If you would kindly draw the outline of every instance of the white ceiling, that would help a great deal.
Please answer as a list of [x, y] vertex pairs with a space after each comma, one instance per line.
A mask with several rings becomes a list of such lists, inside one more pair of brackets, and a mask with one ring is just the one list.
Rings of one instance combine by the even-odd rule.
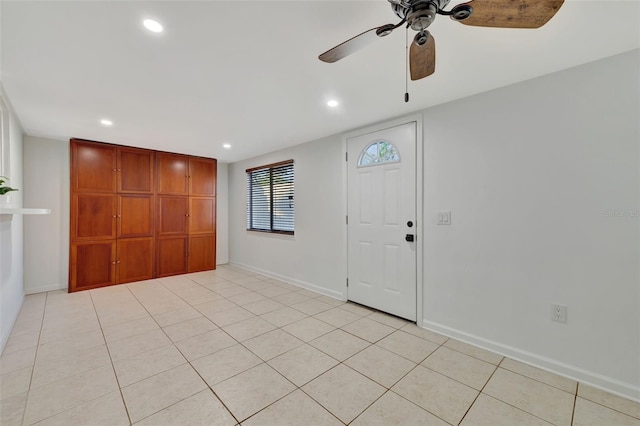
[[[567, 1], [555, 17], [539, 30], [513, 30], [467, 27], [440, 15], [430, 29], [437, 43], [437, 70], [432, 77], [408, 84], [412, 100], [405, 105], [405, 33], [402, 29], [334, 65], [320, 62], [317, 55], [366, 29], [398, 21], [386, 0], [352, 1], [106, 1], [1, 1], [1, 82], [27, 134], [63, 140], [74, 137], [211, 157], [231, 162], [334, 134], [441, 103], [500, 87], [640, 47], [640, 1]], [[166, 30], [159, 35], [146, 31], [140, 23], [147, 16], [160, 21]], [[334, 111], [325, 106], [330, 97], [342, 102]], [[108, 129], [99, 124], [101, 118], [110, 118], [115, 124]], [[233, 147], [226, 151], [221, 144], [230, 143]]]

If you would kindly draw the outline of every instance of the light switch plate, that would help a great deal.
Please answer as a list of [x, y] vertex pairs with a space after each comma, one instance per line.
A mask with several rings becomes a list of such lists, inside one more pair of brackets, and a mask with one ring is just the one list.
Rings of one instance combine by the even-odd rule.
[[438, 213], [438, 225], [451, 225], [451, 211], [444, 211]]

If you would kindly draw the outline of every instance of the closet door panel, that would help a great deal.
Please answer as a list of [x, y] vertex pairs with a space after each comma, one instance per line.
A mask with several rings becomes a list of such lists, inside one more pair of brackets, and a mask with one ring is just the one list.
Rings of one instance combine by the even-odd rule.
[[153, 278], [154, 272], [154, 237], [146, 238], [133, 238], [121, 239], [117, 241], [117, 282], [122, 283], [145, 280]]
[[72, 198], [72, 207], [71, 218], [72, 216], [71, 231], [73, 240], [108, 239], [114, 239], [116, 236], [116, 213], [115, 206], [116, 200], [115, 195], [103, 194], [85, 194], [75, 194]]
[[154, 192], [154, 175], [155, 155], [154, 151], [142, 149], [118, 147], [117, 189], [119, 193], [145, 193], [150, 194]]
[[158, 181], [157, 190], [158, 194], [188, 195], [188, 157], [183, 155], [159, 152], [156, 156], [157, 160], [157, 179]]
[[188, 216], [189, 201], [188, 197], [181, 197], [158, 195], [158, 221], [157, 234], [161, 236], [181, 234], [186, 234], [188, 230]]
[[160, 277], [187, 273], [188, 236], [176, 236], [174, 237], [159, 237], [157, 240], [157, 276]]
[[217, 160], [204, 158], [190, 157], [189, 160], [189, 194], [192, 196], [208, 196], [212, 197], [216, 195], [217, 162]]
[[153, 236], [154, 230], [154, 216], [155, 212], [154, 203], [154, 197], [151, 195], [139, 195], [127, 194], [118, 196], [118, 224], [118, 238], [127, 238], [136, 237]]
[[71, 139], [71, 153], [72, 157], [71, 162], [72, 167], [71, 172], [71, 179], [72, 191], [76, 192], [111, 193], [116, 192], [116, 147], [111, 145], [81, 141]]
[[116, 262], [115, 264], [116, 244], [113, 239], [112, 241], [85, 242], [74, 243], [71, 245], [70, 262], [70, 292], [87, 289], [101, 287], [111, 285], [116, 283], [115, 274]]
[[214, 233], [210, 235], [204, 235], [190, 236], [189, 241], [189, 265], [188, 272], [195, 272], [215, 269], [216, 247], [216, 238]]
[[210, 234], [216, 232], [216, 198], [190, 197], [189, 220], [189, 232], [191, 235], [196, 234]]

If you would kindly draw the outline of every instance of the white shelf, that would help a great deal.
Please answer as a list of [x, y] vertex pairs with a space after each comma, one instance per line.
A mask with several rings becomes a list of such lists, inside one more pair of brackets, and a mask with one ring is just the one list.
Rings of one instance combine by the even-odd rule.
[[51, 209], [33, 208], [20, 208], [4, 207], [0, 207], [0, 214], [7, 214], [11, 215], [11, 214], [34, 215], [43, 215], [51, 213]]

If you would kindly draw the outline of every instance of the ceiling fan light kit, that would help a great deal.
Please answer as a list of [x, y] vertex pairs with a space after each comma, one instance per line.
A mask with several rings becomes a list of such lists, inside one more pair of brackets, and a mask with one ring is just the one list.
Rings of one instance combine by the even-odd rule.
[[435, 40], [427, 29], [434, 21], [437, 15], [449, 16], [451, 20], [470, 26], [501, 28], [539, 28], [549, 21], [561, 7], [565, 0], [473, 0], [456, 5], [450, 10], [444, 10], [451, 0], [388, 0], [394, 13], [402, 20], [397, 24], [387, 24], [370, 29], [336, 46], [320, 55], [319, 59], [324, 62], [333, 63], [349, 55], [371, 43], [378, 37], [385, 37], [402, 25], [417, 32], [409, 50], [409, 67], [412, 80], [418, 80], [435, 73]]

